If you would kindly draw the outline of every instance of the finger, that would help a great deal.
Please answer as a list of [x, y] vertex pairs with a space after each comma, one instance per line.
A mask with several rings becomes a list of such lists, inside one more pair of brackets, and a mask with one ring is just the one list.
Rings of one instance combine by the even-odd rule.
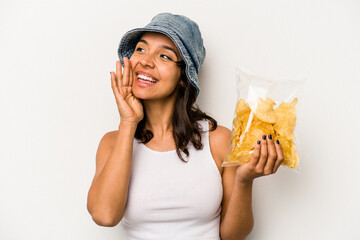
[[278, 169], [282, 162], [283, 162], [284, 158], [283, 150], [279, 141], [277, 139], [276, 142], [275, 147], [277, 155], [277, 159], [273, 168], [273, 173], [275, 173]]
[[131, 72], [130, 77], [131, 75], [130, 79], [130, 83], [128, 84], [132, 87], [136, 77], [136, 75], [132, 65], [131, 61], [129, 61], [130, 63], [130, 65], [131, 69], [130, 67]]
[[121, 84], [122, 74], [122, 68], [121, 63], [120, 61], [116, 61], [116, 73], [115, 75], [116, 79], [116, 83], [119, 89], [123, 86]]
[[261, 145], [260, 158], [258, 163], [256, 167], [258, 171], [256, 172], [260, 172], [264, 170], [264, 167], [266, 163], [268, 154], [267, 145], [266, 135], [263, 135], [261, 139]]
[[117, 86], [115, 74], [112, 72], [110, 72], [111, 76], [111, 85], [113, 92], [116, 98], [118, 96], [119, 92], [119, 90]]
[[130, 60], [128, 61], [129, 65], [129, 86], [132, 86], [134, 77], [134, 72], [133, 70], [131, 61]]
[[123, 80], [122, 84], [123, 82], [123, 86], [129, 86], [130, 71], [129, 62], [128, 58], [126, 57], [124, 57], [124, 67]]
[[259, 160], [261, 148], [261, 143], [260, 145], [261, 141], [259, 140], [258, 140], [255, 145], [253, 152], [252, 157], [249, 164], [250, 164], [250, 166], [254, 167], [254, 169], [257, 164]]
[[267, 138], [268, 156], [266, 164], [264, 170], [264, 175], [269, 175], [269, 174], [273, 173], [273, 169], [277, 158], [277, 154], [272, 136], [270, 133]]

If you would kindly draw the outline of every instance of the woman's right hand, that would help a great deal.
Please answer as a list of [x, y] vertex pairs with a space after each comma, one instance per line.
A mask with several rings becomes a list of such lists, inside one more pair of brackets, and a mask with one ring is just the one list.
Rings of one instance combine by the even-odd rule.
[[120, 61], [116, 61], [116, 73], [110, 72], [111, 76], [111, 84], [113, 92], [115, 96], [117, 105], [121, 120], [121, 122], [126, 122], [136, 124], [142, 120], [144, 116], [143, 110], [143, 106], [140, 100], [133, 95], [132, 90], [132, 85], [134, 81], [135, 75], [132, 68], [130, 60], [124, 56], [124, 69], [122, 73], [121, 69], [121, 65]]

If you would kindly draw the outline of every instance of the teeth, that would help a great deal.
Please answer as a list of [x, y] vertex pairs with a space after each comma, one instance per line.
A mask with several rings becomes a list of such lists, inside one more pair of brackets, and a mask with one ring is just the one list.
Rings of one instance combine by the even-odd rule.
[[140, 79], [148, 81], [155, 83], [156, 81], [151, 78], [144, 75], [139, 74], [138, 77]]

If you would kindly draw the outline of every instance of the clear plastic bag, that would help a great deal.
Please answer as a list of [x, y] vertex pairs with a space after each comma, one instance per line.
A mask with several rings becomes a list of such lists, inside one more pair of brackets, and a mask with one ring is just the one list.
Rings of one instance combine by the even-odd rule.
[[231, 143], [231, 148], [227, 157], [223, 163], [223, 166], [234, 166], [249, 162], [252, 156], [253, 150], [257, 141], [261, 139], [262, 135], [267, 135], [272, 134], [274, 141], [279, 140], [284, 153], [284, 158], [283, 165], [293, 169], [297, 168], [299, 160], [299, 155], [297, 149], [298, 142], [296, 138], [296, 130], [297, 118], [302, 89], [306, 79], [297, 81], [291, 80], [275, 80], [263, 77], [258, 74], [246, 69], [238, 67], [236, 70], [237, 102], [233, 120]]

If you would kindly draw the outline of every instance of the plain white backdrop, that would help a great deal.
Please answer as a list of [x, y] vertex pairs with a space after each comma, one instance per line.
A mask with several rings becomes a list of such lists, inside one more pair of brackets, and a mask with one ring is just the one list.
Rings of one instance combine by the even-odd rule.
[[297, 128], [300, 158], [299, 172], [281, 167], [277, 174], [255, 180], [253, 198], [255, 226], [248, 239], [280, 240], [327, 239], [360, 239], [360, 186], [359, 132], [360, 48], [360, 3], [354, 0], [317, 0], [287, 1], [283, 0], [225, 1], [162, 0], [154, 1], [36, 0], [32, 1], [0, 0], [0, 136], [0, 240], [44, 239], [66, 240], [97, 239], [122, 240], [120, 224], [112, 228], [100, 227], [93, 222], [86, 208], [87, 195], [95, 170], [95, 155], [99, 141], [106, 132], [118, 129], [119, 116], [110, 83], [109, 71], [115, 71], [118, 44], [123, 34], [132, 28], [145, 26], [157, 13], [168, 12], [185, 15], [197, 22], [202, 32], [207, 55], [200, 73], [200, 94], [197, 103], [221, 125], [231, 128], [236, 99], [235, 82], [235, 69], [239, 65], [274, 79], [308, 79], [302, 96]]

